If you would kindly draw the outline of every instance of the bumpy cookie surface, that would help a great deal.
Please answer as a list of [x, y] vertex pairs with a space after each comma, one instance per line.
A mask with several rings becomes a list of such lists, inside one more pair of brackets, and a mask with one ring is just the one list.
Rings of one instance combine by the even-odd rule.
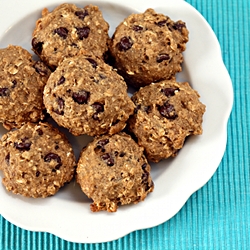
[[188, 31], [184, 22], [180, 21], [175, 22], [165, 15], [156, 13], [153, 9], [148, 9], [143, 13], [130, 15], [118, 26], [111, 40], [110, 51], [115, 60], [115, 65], [122, 76], [132, 85], [136, 87], [145, 86], [153, 82], [165, 79], [169, 79], [177, 73], [181, 71], [181, 64], [183, 60], [182, 52], [186, 49], [185, 45], [188, 40]]
[[93, 202], [90, 207], [93, 212], [104, 210], [111, 212], [115, 212], [119, 205], [123, 205], [133, 203], [135, 204], [145, 199], [148, 194], [153, 191], [154, 186], [150, 174], [150, 167], [143, 153], [143, 148], [138, 146], [131, 137], [124, 133], [121, 133], [110, 136], [106, 135], [95, 138], [87, 147], [82, 150], [77, 167], [77, 180], [85, 194], [94, 201]]
[[33, 61], [32, 56], [28, 51], [18, 46], [12, 46], [12, 45], [6, 48], [0, 49], [0, 121], [7, 130], [20, 126], [27, 122], [36, 122], [44, 117], [43, 112], [44, 108], [43, 101], [43, 89], [50, 74], [50, 72], [43, 63]]
[[69, 129], [71, 133], [75, 135], [86, 134], [93, 136], [106, 133], [113, 134], [119, 132], [124, 128], [129, 117], [133, 113], [134, 105], [127, 93], [127, 87], [125, 82], [121, 76], [111, 67], [95, 56], [87, 52], [78, 56], [65, 59], [51, 75], [44, 89], [44, 101], [47, 111], [59, 125]]
[[46, 123], [32, 124], [34, 123], [27, 123], [19, 129], [9, 132], [2, 137], [0, 143], [0, 166], [5, 176], [3, 179], [3, 183], [7, 190], [24, 196], [37, 198], [50, 196], [55, 194], [63, 185], [71, 180], [74, 174], [75, 168], [75, 157], [71, 146], [64, 135], [51, 125]]
[[80, 49], [86, 49], [91, 51], [101, 58], [108, 48], [107, 44], [109, 40], [108, 31], [109, 27], [108, 23], [104, 20], [101, 12], [97, 6], [89, 5], [83, 8], [79, 8], [73, 4], [62, 4], [50, 12], [45, 8], [42, 12], [42, 17], [36, 23], [35, 29], [33, 33], [32, 46], [35, 53], [49, 66], [54, 69], [65, 57], [77, 55]]
[[187, 136], [202, 134], [202, 125], [203, 115], [205, 111], [205, 106], [199, 100], [199, 96], [197, 92], [191, 88], [187, 82], [179, 83], [172, 80], [166, 80], [158, 83], [152, 84], [141, 89], [133, 95], [132, 99], [136, 106], [135, 112], [129, 121], [129, 129], [134, 133], [138, 140], [138, 144], [144, 147], [147, 159], [154, 162], [157, 162], [165, 158], [172, 156], [176, 156], [178, 150], [182, 148], [185, 140]]

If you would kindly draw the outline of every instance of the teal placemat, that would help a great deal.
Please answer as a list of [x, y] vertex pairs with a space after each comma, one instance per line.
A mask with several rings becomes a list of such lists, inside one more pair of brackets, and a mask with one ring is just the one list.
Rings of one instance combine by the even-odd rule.
[[203, 15], [212, 27], [218, 38], [222, 49], [223, 59], [232, 79], [235, 97], [235, 102], [228, 125], [228, 143], [224, 157], [217, 171], [209, 182], [201, 189], [192, 195], [180, 212], [170, 220], [154, 228], [133, 232], [121, 239], [106, 243], [98, 244], [84, 244], [70, 243], [48, 233], [40, 233], [23, 230], [13, 225], [0, 216], [0, 250], [7, 250], [32, 249], [39, 250], [44, 249], [48, 250], [79, 249], [108, 249], [112, 250], [141, 249], [205, 249], [234, 250], [250, 249], [250, 175], [249, 166], [250, 144], [250, 66], [250, 54], [249, 50], [250, 38], [250, 0], [186, 0]]

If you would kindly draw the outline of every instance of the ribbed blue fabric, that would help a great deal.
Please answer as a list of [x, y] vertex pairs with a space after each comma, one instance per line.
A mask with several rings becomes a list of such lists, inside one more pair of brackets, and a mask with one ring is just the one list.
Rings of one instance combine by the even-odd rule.
[[193, 6], [205, 17], [213, 29], [219, 40], [222, 49], [223, 59], [232, 79], [235, 97], [234, 105], [228, 125], [228, 143], [224, 157], [218, 169], [212, 178], [204, 187], [193, 194], [177, 215], [165, 223], [150, 229], [135, 231], [120, 239], [111, 242], [96, 244], [80, 244], [68, 242], [50, 234], [26, 231], [13, 225], [0, 216], [0, 250], [44, 250], [62, 250], [66, 249], [81, 250], [96, 250], [107, 249], [111, 250], [142, 249], [175, 249], [179, 250], [194, 249], [210, 250], [214, 249], [223, 250], [239, 250], [250, 249], [250, 173], [249, 169], [250, 139], [250, 54], [249, 50], [250, 40], [250, 0], [186, 0]]

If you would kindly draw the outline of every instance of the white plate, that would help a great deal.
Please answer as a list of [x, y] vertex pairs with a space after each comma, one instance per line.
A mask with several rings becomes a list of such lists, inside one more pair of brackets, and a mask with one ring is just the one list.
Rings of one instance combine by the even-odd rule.
[[[215, 35], [205, 20], [192, 6], [181, 0], [156, 0], [152, 1], [138, 0], [128, 0], [121, 4], [116, 4], [115, 0], [103, 1], [96, 1], [69, 1], [81, 6], [91, 3], [98, 5], [103, 12], [105, 19], [111, 24], [110, 35], [112, 35], [115, 27], [127, 16], [133, 12], [144, 12], [146, 8], [150, 7], [169, 16], [174, 20], [180, 19], [185, 21], [190, 32], [190, 38], [184, 56], [183, 72], [178, 75], [178, 80], [189, 81], [201, 96], [200, 100], [208, 107], [204, 116], [203, 135], [189, 138], [186, 144], [177, 157], [157, 164], [152, 165], [152, 176], [155, 183], [155, 191], [139, 204], [120, 207], [116, 213], [101, 212], [97, 213], [92, 213], [89, 208], [90, 202], [82, 192], [77, 184], [73, 182], [61, 190], [53, 197], [42, 199], [29, 199], [6, 192], [4, 186], [0, 184], [0, 212], [3, 217], [18, 226], [28, 230], [50, 232], [64, 239], [75, 242], [88, 243], [111, 241], [138, 229], [153, 227], [168, 220], [178, 212], [193, 192], [200, 188], [209, 180], [216, 170], [224, 154], [227, 136], [227, 122], [232, 108], [233, 98], [232, 83], [222, 60], [220, 47]], [[31, 51], [31, 35], [36, 19], [40, 17], [41, 10], [45, 7], [52, 9], [62, 1], [55, 0], [47, 0], [39, 1], [27, 0], [21, 1], [9, 0], [0, 2], [0, 47], [5, 47], [9, 44], [19, 45]], [[71, 139], [77, 154], [83, 145], [90, 139], [81, 135], [81, 137]], [[1, 126], [0, 131], [1, 135], [6, 132]]]

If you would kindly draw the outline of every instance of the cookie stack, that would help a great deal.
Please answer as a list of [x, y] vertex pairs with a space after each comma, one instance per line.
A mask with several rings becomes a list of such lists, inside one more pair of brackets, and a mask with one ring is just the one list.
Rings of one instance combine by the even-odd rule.
[[[45, 197], [53, 195], [66, 183], [70, 182], [76, 172], [76, 179], [83, 191], [93, 202], [90, 207], [92, 211], [106, 210], [114, 213], [118, 206], [143, 201], [149, 193], [153, 191], [154, 186], [150, 173], [149, 161], [157, 162], [177, 154], [182, 147], [187, 136], [202, 133], [202, 117], [206, 108], [199, 100], [199, 94], [187, 83], [179, 83], [175, 81], [175, 74], [181, 71], [182, 53], [188, 40], [188, 31], [184, 22], [180, 21], [175, 22], [150, 8], [143, 13], [130, 15], [118, 26], [112, 38], [108, 36], [109, 25], [104, 19], [101, 12], [97, 6], [90, 5], [80, 8], [72, 4], [62, 4], [50, 12], [46, 8], [42, 12], [42, 17], [37, 20], [31, 43], [33, 51], [38, 55], [41, 61], [32, 61], [32, 55], [21, 47], [12, 45], [0, 51], [0, 120], [6, 129], [11, 130], [2, 137], [0, 144], [0, 168], [4, 173], [3, 183], [8, 191], [30, 197]], [[67, 129], [74, 136], [85, 134], [93, 136], [93, 141], [81, 150], [80, 158], [76, 161], [72, 148], [66, 137], [44, 119], [47, 112], [58, 125]], [[127, 92], [127, 84], [137, 88], [131, 99]]]

